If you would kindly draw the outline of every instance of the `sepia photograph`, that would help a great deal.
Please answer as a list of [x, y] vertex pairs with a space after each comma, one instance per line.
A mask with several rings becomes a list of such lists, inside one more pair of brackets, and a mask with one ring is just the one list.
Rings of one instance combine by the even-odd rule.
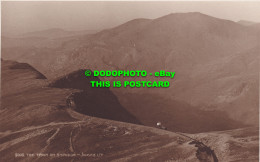
[[259, 162], [259, 77], [260, 37], [260, 1], [1, 1], [1, 84], [0, 115], [0, 162], [199, 162]]

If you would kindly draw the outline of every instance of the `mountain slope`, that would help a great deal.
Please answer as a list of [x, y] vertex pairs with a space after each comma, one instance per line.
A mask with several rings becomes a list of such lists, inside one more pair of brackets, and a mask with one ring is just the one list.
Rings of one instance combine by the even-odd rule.
[[192, 106], [184, 102], [173, 100], [166, 99], [162, 97], [157, 95], [141, 94], [121, 94], [119, 98], [120, 103], [125, 106], [125, 108], [140, 120], [144, 125], [151, 126], [156, 126], [156, 122], [160, 122], [169, 130], [175, 132], [195, 133], [215, 131], [226, 130], [244, 127], [247, 126], [238, 121], [233, 120], [229, 117], [225, 111], [211, 110], [202, 110], [197, 107]]
[[241, 20], [236, 23], [238, 23], [245, 26], [249, 26], [257, 23], [255, 22], [245, 20]]
[[[167, 97], [183, 101], [195, 106], [202, 107], [206, 109], [221, 110], [227, 111], [230, 116], [236, 120], [240, 120], [243, 116], [246, 124], [257, 124], [258, 118], [257, 114], [258, 110], [257, 102], [258, 98], [256, 87], [258, 83], [258, 70], [257, 61], [259, 58], [259, 41], [260, 35], [256, 31], [238, 24], [234, 22], [215, 18], [199, 13], [187, 13], [183, 14], [172, 14], [153, 20], [139, 19], [128, 22], [118, 27], [95, 34], [80, 43], [79, 48], [75, 48], [75, 51], [67, 57], [64, 63], [73, 62], [70, 67], [83, 67], [87, 64], [94, 69], [121, 69], [125, 70], [140, 69], [144, 69], [149, 72], [153, 72], [161, 70], [174, 71], [176, 72], [175, 82], [171, 82], [173, 86], [165, 90], [134, 89], [130, 92], [139, 93], [141, 92], [158, 93]], [[249, 88], [243, 95], [236, 93], [244, 84]], [[251, 99], [251, 103], [245, 102], [242, 107], [240, 100], [242, 96], [247, 100]], [[244, 116], [248, 106], [251, 110], [248, 115]], [[236, 110], [237, 114], [233, 114], [234, 110]], [[230, 94], [231, 97], [224, 96]], [[248, 61], [244, 61], [246, 57]]]
[[[1, 61], [2, 71], [1, 83], [2, 83], [1, 92], [6, 92], [1, 94], [2, 100], [0, 118], [0, 161], [88, 161], [202, 161], [214, 161], [212, 155], [207, 152], [213, 148], [217, 159], [224, 161], [234, 160], [239, 161], [258, 161], [258, 128], [252, 128], [197, 134], [186, 134], [175, 132], [171, 132], [155, 128], [126, 123], [93, 117], [78, 113], [71, 109], [66, 108], [66, 98], [69, 94], [80, 92], [76, 89], [69, 89], [48, 87], [45, 77], [29, 65], [10, 61]], [[77, 71], [67, 78], [74, 78]], [[207, 146], [202, 145], [199, 141], [203, 141]], [[8, 89], [14, 85], [17, 89]], [[89, 105], [85, 105], [87, 109]]]
[[[140, 89], [112, 89], [113, 92], [128, 93], [157, 94], [164, 98], [171, 99], [186, 103], [204, 110], [215, 110], [226, 111], [229, 117], [235, 120], [239, 120], [243, 119], [244, 124], [258, 125], [258, 104], [259, 96], [256, 88], [259, 82], [258, 72], [259, 46], [260, 34], [255, 29], [230, 21], [212, 17], [199, 13], [178, 13], [167, 15], [153, 20], [145, 19], [141, 19], [133, 20], [114, 28], [105, 30], [76, 40], [66, 42], [61, 47], [53, 49], [38, 49], [31, 52], [26, 52], [20, 60], [30, 63], [50, 78], [64, 75], [76, 70], [88, 68], [95, 70], [113, 70], [117, 69], [128, 70], [136, 70], [143, 69], [153, 73], [160, 70], [175, 71], [176, 75], [174, 79], [170, 81], [170, 88], [164, 89], [148, 89], [144, 88]], [[141, 79], [158, 80], [165, 80], [162, 78], [147, 77]], [[109, 80], [125, 80], [125, 78], [103, 78]], [[3, 56], [7, 55], [8, 51], [4, 51]], [[140, 78], [133, 78], [134, 81]]]
[[[71, 109], [66, 108], [65, 98], [71, 93], [77, 92], [79, 90], [67, 89], [48, 88], [43, 78], [37, 79], [40, 75], [37, 71], [27, 64], [23, 64], [11, 61], [2, 61], [2, 91], [7, 92], [1, 95], [2, 99], [0, 118], [0, 145], [1, 161], [61, 161], [81, 160], [94, 161], [129, 160], [133, 161], [151, 158], [156, 161], [174, 159], [179, 160], [190, 159], [197, 160], [195, 153], [196, 148], [188, 143], [190, 139], [181, 135], [157, 129], [125, 123], [92, 117], [80, 114]], [[13, 85], [19, 85], [19, 91], [13, 90], [5, 91]], [[173, 155], [172, 153], [178, 153], [178, 156]], [[51, 153], [56, 155], [51, 157]], [[23, 77], [21, 79], [18, 74]], [[27, 155], [28, 152], [31, 156]]]
[[250, 27], [259, 31], [260, 31], [260, 23], [257, 23], [250, 26]]
[[126, 122], [131, 123], [142, 124], [138, 120], [125, 109], [119, 102], [116, 96], [107, 88], [100, 88], [92, 87], [90, 81], [100, 81], [99, 77], [94, 77], [92, 71], [92, 76], [86, 77], [85, 74], [85, 70], [78, 70], [63, 77], [59, 78], [50, 84], [50, 87], [63, 88], [69, 88], [83, 90], [83, 91], [71, 94], [76, 106], [75, 110], [79, 112], [87, 115], [92, 116]]

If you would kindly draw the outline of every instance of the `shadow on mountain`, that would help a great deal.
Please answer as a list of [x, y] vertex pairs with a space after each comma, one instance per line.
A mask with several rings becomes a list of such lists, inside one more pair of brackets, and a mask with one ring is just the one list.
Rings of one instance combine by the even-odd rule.
[[142, 124], [138, 120], [125, 109], [119, 102], [116, 96], [107, 88], [100, 88], [92, 87], [90, 81], [100, 81], [99, 78], [92, 75], [88, 77], [85, 76], [85, 70], [79, 70], [71, 73], [63, 77], [57, 79], [52, 84], [51, 82], [50, 87], [63, 88], [69, 88], [82, 90], [83, 91], [71, 94], [73, 101], [75, 104], [75, 111], [91, 116], [114, 120], [126, 122], [138, 124]]
[[35, 68], [30, 65], [26, 63], [17, 63], [13, 65], [9, 68], [12, 69], [25, 69], [33, 71], [36, 75], [35, 79], [47, 79], [42, 73], [38, 72]]
[[144, 125], [151, 126], [155, 126], [157, 122], [162, 122], [163, 125], [167, 127], [168, 130], [176, 132], [195, 133], [214, 131], [219, 131], [245, 127], [245, 125], [240, 122], [231, 119], [225, 112], [216, 110], [206, 111], [190, 105], [185, 102], [167, 99], [158, 95], [146, 94], [138, 94], [118, 94], [120, 103], [130, 112], [138, 118]]

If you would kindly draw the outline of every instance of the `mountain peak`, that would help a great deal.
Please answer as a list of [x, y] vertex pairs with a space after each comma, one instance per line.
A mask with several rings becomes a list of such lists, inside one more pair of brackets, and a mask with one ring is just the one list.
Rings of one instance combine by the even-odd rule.
[[161, 17], [161, 18], [164, 17], [179, 16], [185, 17], [190, 16], [205, 16], [210, 17], [208, 15], [198, 12], [187, 12], [183, 13], [181, 12], [179, 13], [171, 13], [167, 15]]

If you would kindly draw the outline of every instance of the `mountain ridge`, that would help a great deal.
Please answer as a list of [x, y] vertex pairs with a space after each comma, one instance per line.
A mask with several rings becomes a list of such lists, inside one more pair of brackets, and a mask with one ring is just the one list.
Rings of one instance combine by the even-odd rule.
[[[160, 70], [172, 71], [176, 71], [176, 77], [170, 83], [172, 86], [167, 89], [123, 89], [128, 93], [156, 94], [179, 101], [184, 101], [193, 106], [201, 107], [201, 109], [224, 110], [224, 107], [233, 106], [229, 109], [234, 111], [242, 96], [246, 101], [248, 96], [256, 93], [254, 88], [258, 80], [256, 67], [257, 63], [258, 55], [257, 56], [260, 35], [257, 31], [250, 28], [228, 20], [224, 20], [198, 13], [189, 13], [187, 14], [172, 14], [158, 18], [154, 20], [139, 19], [128, 22], [117, 27], [99, 32], [77, 40], [72, 40], [63, 44], [61, 47], [53, 49], [39, 49], [33, 53], [27, 52], [21, 60], [29, 63], [36, 67], [49, 78], [55, 79], [55, 77], [65, 75], [75, 70], [88, 68], [98, 70], [113, 70], [117, 69], [128, 70], [133, 70], [144, 69], [149, 72], [153, 73]], [[256, 124], [258, 107], [248, 104], [251, 110], [249, 115], [254, 117], [251, 119], [245, 119], [245, 123]], [[237, 110], [236, 116], [231, 110], [227, 113], [236, 120], [240, 120], [243, 116], [247, 108], [241, 105]], [[252, 99], [255, 104], [258, 99], [255, 95]], [[245, 62], [243, 56], [247, 54], [248, 57]], [[151, 78], [158, 81], [161, 78]], [[114, 78], [105, 78], [111, 81]], [[247, 63], [251, 66], [243, 66]], [[121, 89], [111, 91], [123, 91]], [[132, 78], [132, 80], [137, 80], [137, 78]], [[116, 78], [122, 81], [122, 78]], [[247, 78], [251, 78], [250, 82]]]

